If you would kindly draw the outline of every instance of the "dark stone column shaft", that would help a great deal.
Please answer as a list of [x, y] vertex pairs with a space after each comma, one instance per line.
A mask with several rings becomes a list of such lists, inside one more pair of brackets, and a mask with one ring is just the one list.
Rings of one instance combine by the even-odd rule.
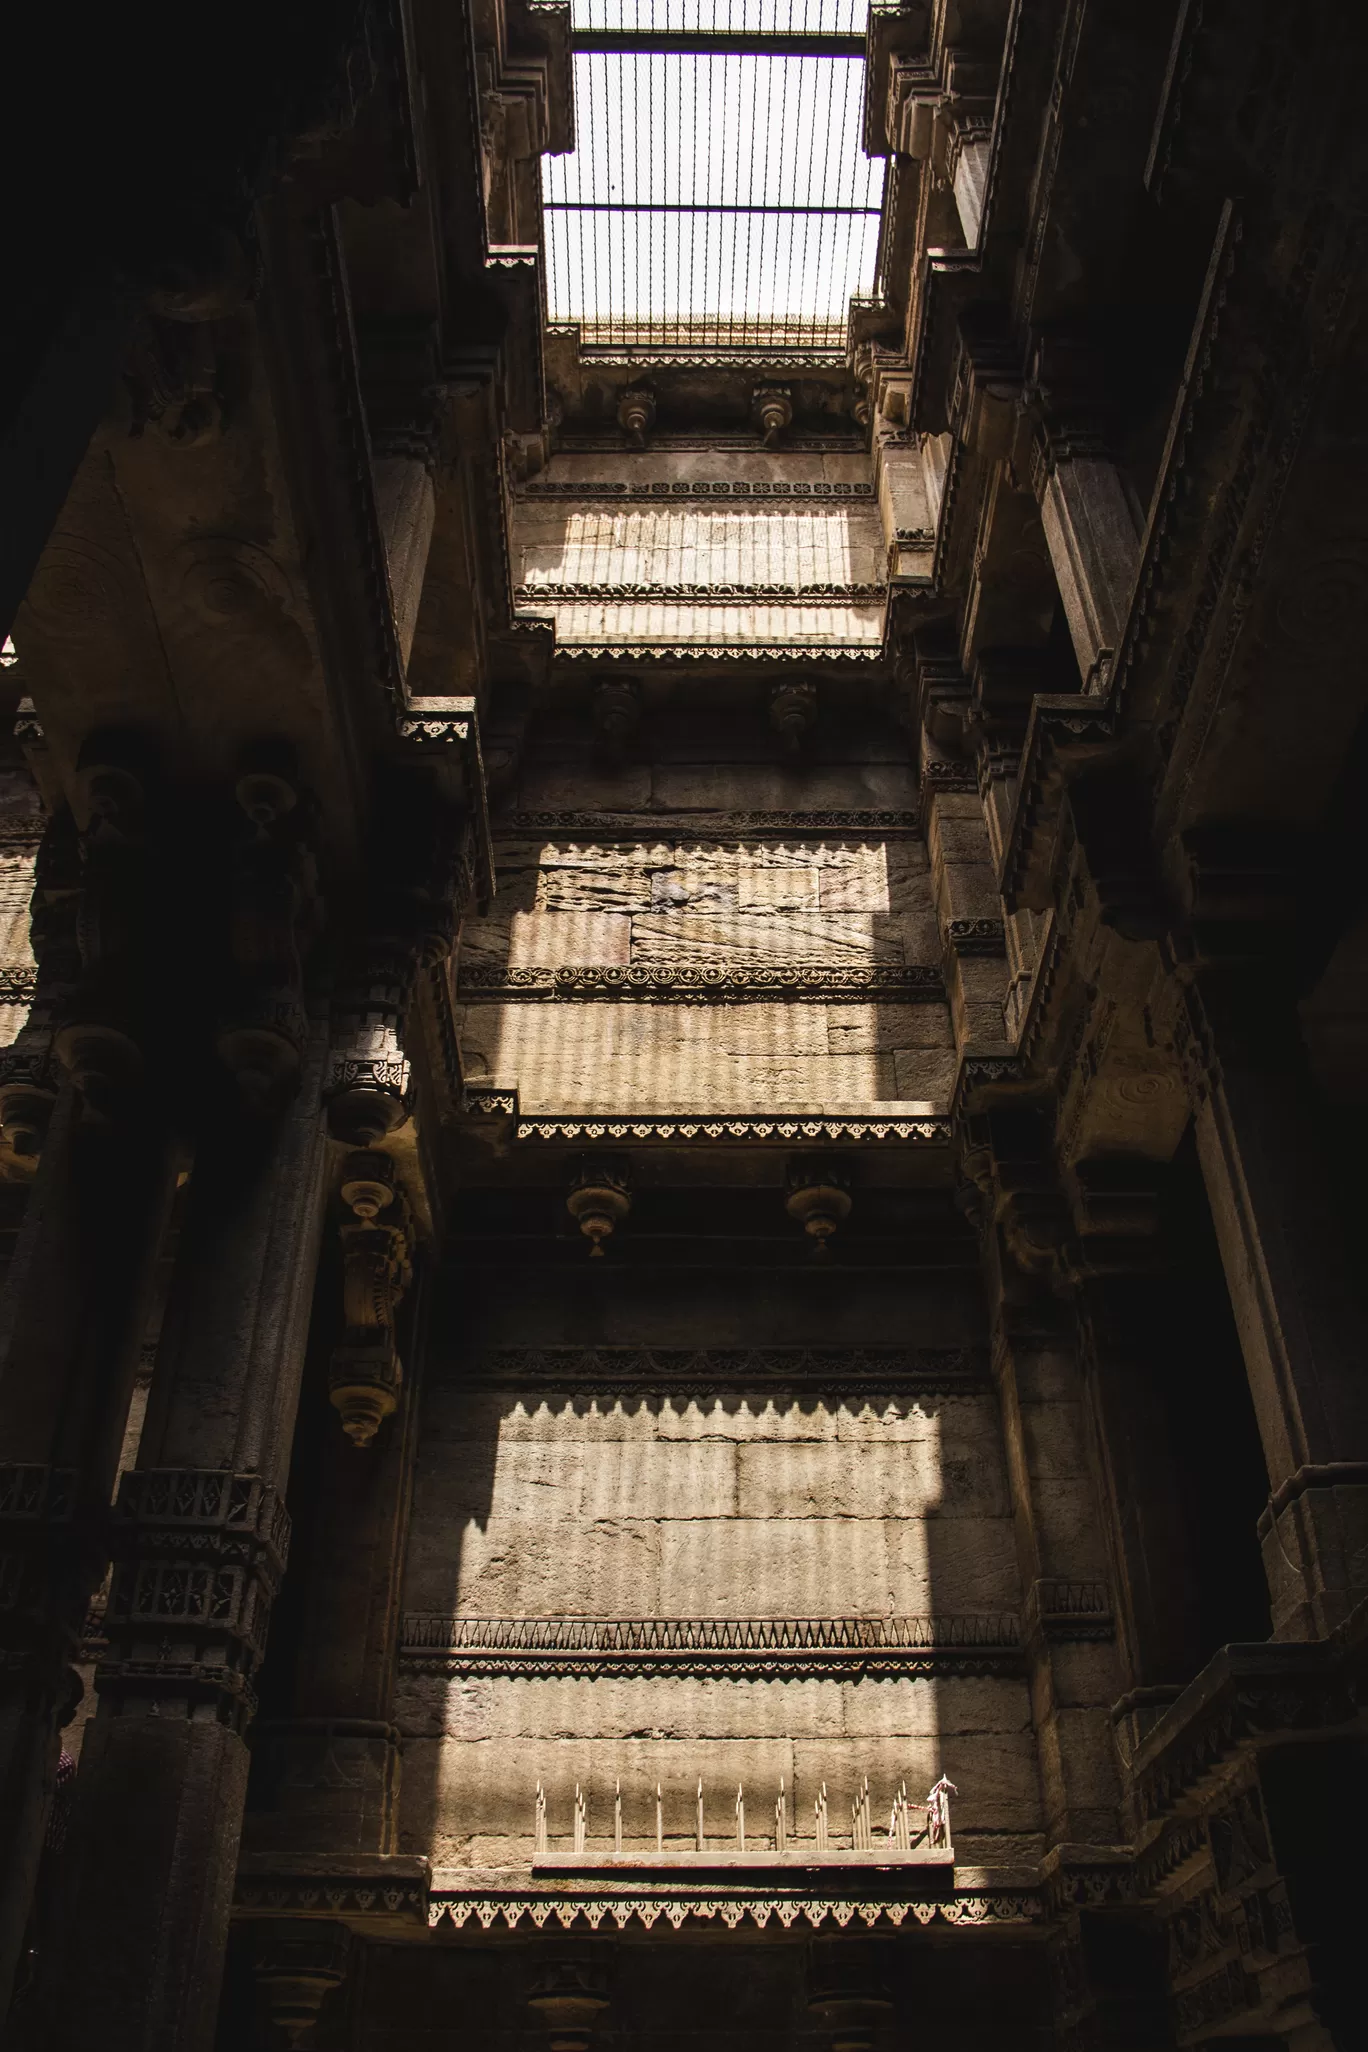
[[154, 1271], [174, 1182], [172, 1150], [154, 1116], [142, 1132], [88, 1122], [74, 1084], [66, 1082], [57, 1097], [0, 1308], [0, 1705], [0, 2016], [7, 2006], [30, 1909], [59, 1757], [59, 1728], [80, 1693], [72, 1668], [89, 1602], [107, 1567], [109, 1505], [134, 1376], [148, 1316]]
[[253, 1684], [288, 1547], [289, 1522], [283, 1502], [320, 1235], [327, 1144], [320, 1102], [327, 1037], [316, 1026], [306, 1052], [298, 1096], [271, 1127], [228, 1112], [198, 1151], [137, 1468], [125, 1477], [116, 1514], [116, 1569], [108, 1616], [110, 1654], [97, 1676], [101, 1706], [86, 1735], [74, 1809], [64, 1956], [56, 1961], [57, 2042], [99, 2042], [114, 2052], [196, 2052], [212, 2043], [247, 1779], [246, 1731], [255, 1708]]
[[1188, 990], [1189, 1064], [1194, 1084], [1198, 1149], [1269, 1472], [1271, 1497], [1260, 1527], [1276, 1637], [1325, 1636], [1368, 1594], [1368, 1381], [1362, 1370], [1363, 1302], [1352, 1281], [1339, 1208], [1318, 1128], [1321, 1120], [1289, 1018], [1280, 1033], [1269, 1030], [1268, 1013], [1277, 1001], [1250, 976], [1204, 976]]

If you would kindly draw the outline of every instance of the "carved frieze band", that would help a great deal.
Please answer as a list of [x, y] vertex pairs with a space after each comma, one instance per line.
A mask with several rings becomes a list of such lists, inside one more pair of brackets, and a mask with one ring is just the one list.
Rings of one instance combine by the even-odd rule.
[[367, 1872], [354, 1875], [332, 1873], [245, 1875], [239, 1871], [233, 1902], [235, 1916], [373, 1918], [421, 1923], [427, 1920], [427, 1890], [421, 1879], [390, 1880]]
[[533, 481], [519, 488], [518, 499], [600, 500], [605, 499], [648, 500], [690, 500], [728, 498], [799, 502], [872, 503], [876, 495], [872, 482], [751, 482], [740, 480], [689, 481], [663, 480], [635, 483], [624, 481]]
[[[726, 1116], [652, 1115], [620, 1117], [574, 1114], [518, 1118], [514, 1137], [519, 1141], [666, 1142], [707, 1140], [719, 1142], [895, 1141], [948, 1146], [952, 1134], [951, 1119], [937, 1115], [907, 1118], [849, 1115], [767, 1117], [751, 1114]], [[466, 1106], [479, 1112], [481, 1095], [506, 1101], [490, 1106], [495, 1115], [506, 1115], [507, 1093], [467, 1093]]]
[[650, 583], [564, 583], [536, 582], [515, 587], [514, 598], [518, 606], [535, 605], [538, 601], [612, 603], [731, 604], [757, 602], [769, 604], [805, 604], [814, 600], [868, 604], [882, 601], [887, 591], [883, 583], [838, 584], [827, 582], [798, 585], [769, 583], [656, 584]]
[[812, 812], [666, 812], [645, 814], [583, 811], [573, 813], [528, 811], [503, 815], [494, 825], [495, 841], [546, 836], [556, 841], [587, 841], [602, 845], [640, 846], [677, 838], [702, 845], [729, 844], [753, 841], [827, 839], [834, 837], [878, 844], [890, 838], [912, 838], [920, 836], [918, 817], [914, 811], [828, 811]]
[[936, 965], [814, 967], [803, 964], [766, 964], [746, 967], [651, 964], [502, 967], [471, 962], [461, 967], [458, 996], [469, 1001], [604, 1000], [621, 999], [666, 1003], [733, 1003], [781, 1000], [855, 1003], [944, 1001], [942, 972]]
[[1020, 1630], [1015, 1615], [976, 1614], [939, 1617], [706, 1620], [477, 1619], [413, 1613], [403, 1620], [401, 1648], [406, 1665], [443, 1675], [526, 1676], [530, 1678], [714, 1676], [733, 1680], [903, 1678], [948, 1670], [990, 1672], [1019, 1665]]
[[923, 1926], [939, 1921], [955, 1927], [1033, 1923], [1043, 1916], [1042, 1900], [1034, 1890], [997, 1894], [968, 1893], [932, 1900], [831, 1898], [737, 1892], [727, 1896], [678, 1891], [615, 1895], [485, 1895], [453, 1890], [433, 1890], [429, 1906], [429, 1923], [435, 1928], [446, 1919], [459, 1930], [473, 1918], [487, 1932], [500, 1918], [508, 1929], [515, 1929], [524, 1916], [538, 1930], [554, 1919], [553, 1926], [568, 1929], [579, 1920], [595, 1931], [606, 1921], [623, 1931], [634, 1918], [649, 1931], [662, 1919], [677, 1932], [693, 1917], [735, 1931], [747, 1916], [762, 1930], [773, 1917], [785, 1930], [802, 1921], [816, 1930], [829, 1922], [843, 1929], [856, 1921], [869, 1928], [884, 1920], [897, 1929], [910, 1919]]
[[630, 666], [655, 663], [702, 662], [716, 665], [740, 662], [778, 664], [802, 663], [825, 666], [851, 663], [880, 664], [886, 660], [882, 641], [748, 643], [740, 641], [663, 642], [626, 637], [612, 642], [576, 642], [558, 639], [555, 653], [557, 662], [586, 662]]
[[902, 1399], [910, 1405], [932, 1393], [979, 1393], [991, 1389], [986, 1350], [975, 1348], [851, 1347], [835, 1349], [788, 1347], [720, 1349], [608, 1347], [590, 1348], [564, 1347], [492, 1349], [457, 1360], [452, 1372], [460, 1382], [545, 1393], [562, 1392], [576, 1399], [666, 1397], [674, 1401], [742, 1394], [767, 1402], [782, 1395], [821, 1395], [833, 1403], [876, 1398], [884, 1403]]
[[37, 977], [34, 968], [0, 968], [0, 1007], [32, 1003], [36, 993]]

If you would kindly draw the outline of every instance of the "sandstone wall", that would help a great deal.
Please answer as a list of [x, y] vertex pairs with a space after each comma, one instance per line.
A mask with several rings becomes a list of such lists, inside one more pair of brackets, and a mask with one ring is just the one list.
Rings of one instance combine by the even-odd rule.
[[[404, 1608], [408, 1627], [397, 1714], [406, 1735], [404, 1842], [446, 1865], [500, 1866], [530, 1859], [535, 1784], [546, 1787], [552, 1839], [569, 1836], [576, 1783], [590, 1799], [590, 1839], [607, 1849], [616, 1781], [623, 1783], [625, 1843], [653, 1844], [655, 1784], [664, 1792], [666, 1838], [691, 1838], [697, 1778], [703, 1777], [708, 1840], [734, 1843], [736, 1784], [745, 1783], [749, 1841], [767, 1841], [781, 1775], [789, 1798], [789, 1831], [812, 1840], [814, 1794], [826, 1782], [835, 1834], [849, 1831], [849, 1803], [864, 1774], [883, 1813], [902, 1779], [920, 1797], [943, 1767], [962, 1791], [955, 1828], [962, 1861], [997, 1866], [1032, 1854], [1039, 1822], [1029, 1704], [1023, 1677], [1002, 1661], [976, 1672], [973, 1658], [871, 1673], [820, 1658], [794, 1672], [764, 1654], [674, 1665], [662, 1658], [606, 1662], [587, 1675], [562, 1656], [583, 1621], [689, 1621], [695, 1644], [721, 1621], [946, 1621], [986, 1641], [1021, 1602], [996, 1403], [987, 1378], [973, 1277], [949, 1273], [914, 1286], [896, 1278], [670, 1277], [641, 1272], [592, 1290], [582, 1274], [470, 1278], [454, 1337], [435, 1344], [428, 1360]], [[440, 1655], [452, 1618], [477, 1648], [531, 1620], [547, 1620], [540, 1653]], [[577, 1328], [595, 1343], [566, 1347]]]
[[[651, 832], [646, 821], [639, 836], [601, 841], [501, 838], [496, 910], [464, 928], [458, 970], [462, 1059], [468, 1081], [517, 1087], [525, 1111], [805, 1110], [896, 1105], [941, 1110], [953, 1080], [954, 1052], [950, 1013], [936, 976], [940, 955], [926, 851], [913, 835], [726, 843]], [[654, 971], [740, 971], [725, 1004], [617, 999], [584, 1002], [507, 987], [535, 971], [597, 966]], [[767, 1002], [765, 976], [775, 970], [815, 971], [793, 995]], [[915, 991], [888, 974], [910, 968], [933, 972]]]
[[560, 646], [589, 643], [831, 645], [877, 651], [883, 636], [888, 542], [867, 454], [808, 454], [713, 448], [557, 456], [515, 495], [510, 535], [517, 603], [522, 610], [554, 617]]

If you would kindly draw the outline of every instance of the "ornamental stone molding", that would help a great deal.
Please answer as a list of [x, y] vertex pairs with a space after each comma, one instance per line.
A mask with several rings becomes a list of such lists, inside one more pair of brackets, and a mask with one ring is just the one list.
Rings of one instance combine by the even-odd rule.
[[1039, 1630], [1050, 1641], [1105, 1642], [1116, 1636], [1110, 1593], [1104, 1581], [1070, 1581], [1054, 1578], [1044, 1578], [1033, 1581], [1028, 1592], [1025, 1613], [1025, 1624], [1028, 1634]]
[[871, 1399], [910, 1410], [931, 1394], [986, 1393], [992, 1388], [986, 1351], [970, 1347], [916, 1348], [856, 1346], [828, 1349], [794, 1347], [718, 1349], [611, 1347], [497, 1348], [459, 1359], [458, 1378], [494, 1387], [565, 1393], [578, 1399], [664, 1397], [676, 1400], [752, 1391], [764, 1401], [787, 1394], [819, 1393], [835, 1405]]
[[472, 962], [459, 972], [458, 998], [475, 1002], [621, 999], [665, 1003], [731, 1003], [783, 1000], [855, 1003], [892, 1003], [943, 1002], [946, 994], [940, 969], [933, 965], [816, 968], [805, 965], [782, 965], [698, 967], [649, 964], [502, 968]]
[[37, 988], [37, 971], [20, 968], [0, 968], [0, 1006], [32, 1004]]
[[545, 600], [607, 603], [662, 602], [706, 605], [752, 602], [805, 604], [815, 599], [870, 604], [883, 601], [887, 589], [884, 583], [758, 583], [754, 582], [685, 584], [611, 582], [597, 583], [561, 583], [539, 581], [515, 587], [515, 604], [526, 607]]
[[456, 1677], [521, 1676], [529, 1679], [697, 1677], [731, 1681], [904, 1679], [947, 1672], [962, 1674], [1018, 1673], [1021, 1666], [1019, 1619], [1013, 1614], [984, 1613], [936, 1617], [725, 1620], [465, 1618], [415, 1613], [404, 1617], [400, 1645], [404, 1665], [419, 1672]]
[[559, 663], [583, 663], [677, 664], [698, 662], [727, 667], [737, 663], [774, 664], [844, 665], [853, 663], [882, 665], [886, 659], [882, 642], [772, 642], [714, 641], [666, 642], [632, 637], [610, 642], [557, 642], [554, 659]]
[[446, 1921], [459, 1931], [473, 1919], [486, 1932], [499, 1921], [513, 1931], [524, 1917], [534, 1929], [570, 1929], [579, 1921], [596, 1931], [604, 1924], [625, 1931], [634, 1920], [649, 1931], [662, 1921], [677, 1933], [693, 1919], [736, 1932], [746, 1919], [763, 1931], [772, 1919], [785, 1930], [833, 1926], [842, 1930], [856, 1922], [870, 1929], [882, 1922], [899, 1929], [909, 1920], [924, 1927], [937, 1922], [959, 1929], [998, 1925], [1027, 1926], [1041, 1921], [1044, 1908], [1036, 1891], [1023, 1889], [1007, 1893], [958, 1893], [948, 1898], [878, 1898], [830, 1895], [823, 1898], [754, 1891], [729, 1893], [675, 1890], [635, 1894], [596, 1891], [592, 1894], [489, 1893], [434, 1886], [429, 1905], [429, 1923], [435, 1930]]
[[528, 811], [503, 815], [494, 826], [495, 842], [544, 835], [553, 840], [587, 841], [608, 846], [640, 846], [671, 838], [704, 845], [782, 838], [795, 840], [840, 838], [879, 844], [891, 838], [920, 838], [921, 826], [915, 811], [709, 812], [616, 813], [587, 811], [573, 813]]
[[944, 930], [947, 947], [955, 956], [1002, 956], [1006, 953], [1004, 924], [1001, 919], [989, 917], [953, 918], [946, 922]]
[[693, 1116], [684, 1114], [618, 1117], [571, 1114], [519, 1117], [514, 1136], [517, 1141], [658, 1142], [705, 1140], [722, 1142], [903, 1141], [937, 1146], [948, 1145], [952, 1137], [951, 1120], [938, 1115], [887, 1118], [860, 1114], [768, 1116], [749, 1114], [729, 1116]]
[[551, 499], [700, 500], [741, 497], [750, 501], [825, 502], [832, 503], [873, 502], [876, 495], [872, 484], [861, 482], [780, 482], [655, 480], [651, 482], [558, 480], [530, 482], [517, 490], [516, 499]]
[[414, 1855], [295, 1856], [245, 1851], [239, 1855], [233, 1901], [234, 1919], [277, 1918], [327, 1918], [366, 1928], [393, 1924], [396, 1934], [426, 1928], [431, 1868], [426, 1857]]

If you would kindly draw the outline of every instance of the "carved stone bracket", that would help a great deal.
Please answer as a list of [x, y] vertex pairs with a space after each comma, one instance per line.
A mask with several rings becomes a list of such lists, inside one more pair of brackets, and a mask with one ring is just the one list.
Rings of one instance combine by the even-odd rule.
[[394, 1317], [412, 1275], [409, 1255], [412, 1226], [406, 1195], [388, 1156], [368, 1150], [351, 1155], [344, 1165], [341, 1196], [351, 1215], [339, 1228], [343, 1247], [345, 1338], [332, 1357], [329, 1379], [330, 1400], [341, 1416], [343, 1429], [358, 1447], [369, 1445], [384, 1418], [397, 1408], [403, 1373], [395, 1344]]
[[218, 1053], [233, 1075], [246, 1104], [257, 1110], [274, 1106], [297, 1080], [308, 1026], [304, 997], [304, 961], [321, 925], [316, 865], [310, 841], [310, 806], [300, 788], [289, 752], [261, 745], [246, 756], [234, 791], [241, 817], [230, 858], [230, 944], [233, 984], [217, 1039]]

